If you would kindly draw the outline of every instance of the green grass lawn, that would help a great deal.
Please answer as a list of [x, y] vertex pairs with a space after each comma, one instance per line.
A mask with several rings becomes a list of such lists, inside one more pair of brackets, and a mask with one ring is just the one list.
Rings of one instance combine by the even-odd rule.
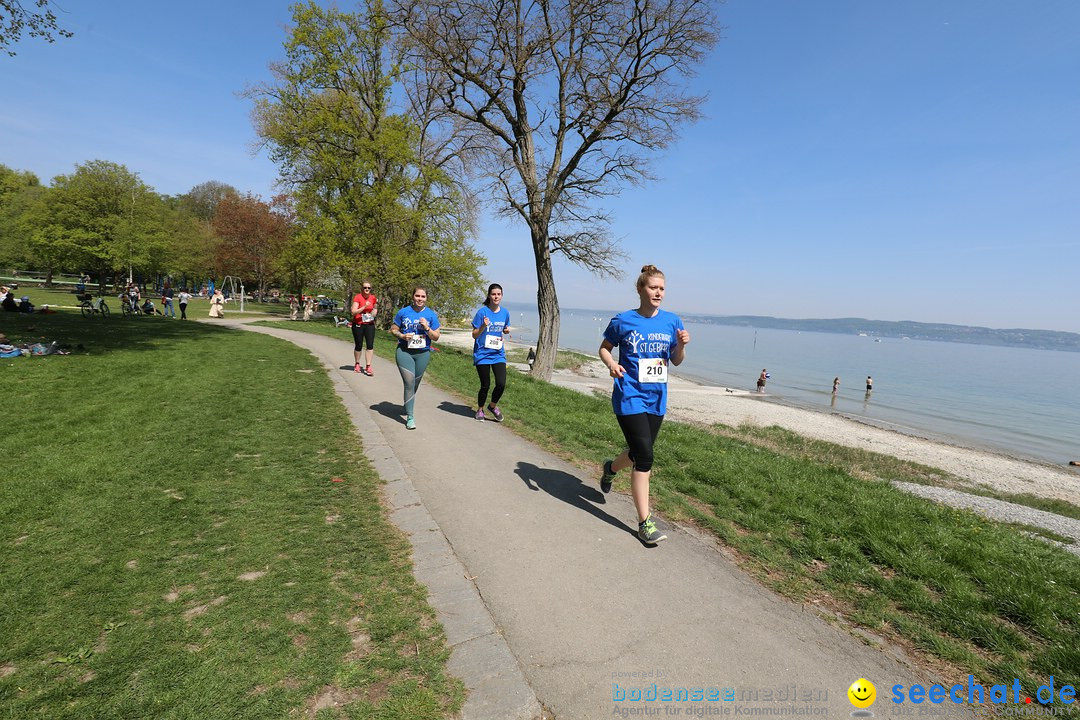
[[379, 500], [381, 487], [323, 370], [306, 351], [272, 338], [197, 323], [148, 318], [82, 318], [71, 311], [51, 315], [0, 314], [0, 330], [17, 342], [54, 340], [82, 348], [71, 355], [0, 360], [0, 395], [5, 401], [6, 432], [0, 438], [0, 541], [4, 549], [0, 589], [0, 718], [253, 718], [304, 716], [324, 706], [319, 718], [446, 718], [457, 712], [464, 697], [460, 682], [445, 675], [448, 647], [424, 592], [412, 578], [408, 542], [388, 522]]
[[[943, 472], [887, 457], [806, 440], [785, 430], [695, 426], [666, 421], [657, 445], [652, 487], [656, 506], [670, 517], [705, 527], [736, 553], [741, 565], [769, 586], [796, 601], [841, 614], [846, 619], [922, 654], [952, 680], [964, 680], [969, 672], [984, 682], [1006, 682], [1019, 677], [1029, 693], [1053, 675], [1058, 686], [1080, 684], [1080, 559], [973, 513], [946, 508], [894, 489], [888, 481], [942, 482]], [[500, 405], [512, 430], [599, 474], [599, 463], [625, 445], [607, 399], [591, 397], [513, 373]], [[425, 378], [471, 402], [478, 384], [469, 353], [442, 347], [432, 360]], [[279, 326], [351, 339], [348, 330], [325, 323], [274, 323]], [[395, 340], [380, 332], [376, 352], [391, 360]], [[615, 487], [629, 489], [624, 472]]]

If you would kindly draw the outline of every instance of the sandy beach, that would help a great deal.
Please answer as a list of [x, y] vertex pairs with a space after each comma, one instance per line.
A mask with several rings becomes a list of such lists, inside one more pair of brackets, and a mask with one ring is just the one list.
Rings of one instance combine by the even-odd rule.
[[[975, 487], [980, 486], [1006, 493], [1028, 493], [1043, 497], [1080, 503], [1080, 472], [1018, 459], [995, 453], [960, 447], [870, 426], [838, 415], [780, 405], [746, 391], [698, 384], [672, 374], [669, 386], [668, 417], [672, 419], [709, 424], [717, 423], [737, 427], [745, 424], [757, 426], [779, 426], [803, 436], [889, 455], [940, 469]], [[575, 371], [559, 370], [552, 377], [553, 383], [589, 394], [595, 391], [610, 392], [611, 379], [602, 363], [597, 359]], [[445, 330], [439, 343], [469, 349], [473, 344], [468, 331]]]

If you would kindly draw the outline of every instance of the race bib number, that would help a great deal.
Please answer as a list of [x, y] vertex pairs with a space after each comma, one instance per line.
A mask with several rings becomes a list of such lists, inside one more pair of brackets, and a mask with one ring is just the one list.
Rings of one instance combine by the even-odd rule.
[[414, 335], [408, 339], [407, 345], [408, 349], [422, 349], [426, 348], [426, 338], [422, 335]]
[[370, 313], [362, 313], [360, 317], [362, 323], [369, 323], [373, 321], [373, 315]]
[[503, 339], [501, 335], [485, 334], [484, 346], [486, 349], [499, 350], [503, 349]]
[[667, 384], [667, 364], [663, 358], [640, 358], [638, 365], [638, 382], [642, 384], [651, 383]]

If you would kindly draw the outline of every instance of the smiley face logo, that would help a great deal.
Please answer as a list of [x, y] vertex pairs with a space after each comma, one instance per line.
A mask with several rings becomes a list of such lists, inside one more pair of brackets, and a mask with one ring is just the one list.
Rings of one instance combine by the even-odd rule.
[[848, 690], [848, 697], [851, 704], [857, 708], [862, 709], [870, 707], [874, 702], [876, 698], [876, 688], [872, 683], [864, 678], [861, 678], [852, 683]]

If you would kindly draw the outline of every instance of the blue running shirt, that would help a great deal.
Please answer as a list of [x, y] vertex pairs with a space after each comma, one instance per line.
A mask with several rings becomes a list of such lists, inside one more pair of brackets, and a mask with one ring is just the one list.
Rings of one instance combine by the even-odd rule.
[[403, 338], [398, 341], [399, 347], [408, 350], [430, 350], [430, 339], [425, 332], [421, 330], [418, 322], [421, 317], [426, 319], [431, 329], [440, 329], [440, 323], [435, 312], [426, 306], [418, 313], [411, 304], [398, 311], [394, 317], [393, 322], [404, 333], [414, 333], [422, 336], [423, 344], [415, 347], [410, 347], [407, 341]]
[[662, 416], [666, 414], [667, 372], [672, 351], [677, 343], [677, 331], [684, 329], [681, 319], [675, 314], [660, 309], [653, 318], [645, 318], [635, 310], [628, 310], [613, 317], [604, 332], [604, 339], [619, 349], [618, 362], [625, 370], [624, 378], [614, 378], [612, 403], [615, 414], [620, 416], [644, 413]]
[[503, 344], [504, 336], [503, 329], [509, 326], [510, 314], [504, 307], [495, 313], [485, 305], [479, 308], [472, 321], [472, 328], [482, 328], [484, 318], [488, 317], [490, 324], [486, 331], [479, 334], [474, 342], [474, 365], [486, 365], [506, 362], [505, 350]]

